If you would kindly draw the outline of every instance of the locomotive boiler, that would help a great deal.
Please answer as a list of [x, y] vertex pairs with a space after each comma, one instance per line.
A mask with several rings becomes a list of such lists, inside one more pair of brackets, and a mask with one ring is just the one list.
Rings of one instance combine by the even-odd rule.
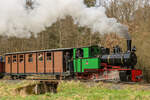
[[118, 46], [117, 46], [113, 48], [113, 53], [111, 54], [106, 54], [102, 55], [101, 60], [103, 63], [106, 63], [110, 65], [114, 65], [124, 67], [132, 67], [136, 65], [137, 63], [137, 57], [135, 53], [136, 49], [134, 46], [131, 50], [131, 43], [132, 41], [131, 40], [127, 40], [127, 50], [124, 54], [122, 51], [120, 47]]

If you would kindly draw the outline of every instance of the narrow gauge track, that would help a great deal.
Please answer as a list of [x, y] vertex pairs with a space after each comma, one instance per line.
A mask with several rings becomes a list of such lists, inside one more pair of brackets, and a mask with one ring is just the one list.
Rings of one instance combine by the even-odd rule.
[[[150, 83], [144, 83], [138, 82], [140, 83], [134, 82], [124, 82], [120, 81], [108, 80], [101, 80], [97, 81], [91, 80], [84, 80], [70, 79], [59, 80], [57, 79], [38, 79], [35, 78], [31, 79], [16, 79], [14, 80], [20, 81], [24, 81], [25, 80], [30, 81], [34, 80], [32, 81], [50, 81], [54, 82], [54, 81], [58, 82], [63, 81], [67, 82], [72, 81], [79, 81], [85, 83], [96, 83], [100, 82], [107, 83], [112, 83], [118, 85], [136, 85], [134, 84], [144, 86], [150, 86]], [[12, 80], [13, 82], [13, 79], [2, 79], [0, 80], [8, 81]]]
[[150, 86], [150, 83], [144, 82], [137, 82], [139, 83], [135, 82], [126, 82], [118, 81], [108, 80], [104, 80], [102, 81], [98, 81], [100, 82], [107, 83], [111, 83], [121, 85], [139, 85], [146, 86]]

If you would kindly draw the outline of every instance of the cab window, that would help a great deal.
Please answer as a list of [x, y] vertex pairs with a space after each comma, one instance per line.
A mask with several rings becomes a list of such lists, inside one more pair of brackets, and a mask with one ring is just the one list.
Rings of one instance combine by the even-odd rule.
[[82, 58], [83, 56], [83, 49], [80, 49], [80, 48], [76, 50], [76, 58]]

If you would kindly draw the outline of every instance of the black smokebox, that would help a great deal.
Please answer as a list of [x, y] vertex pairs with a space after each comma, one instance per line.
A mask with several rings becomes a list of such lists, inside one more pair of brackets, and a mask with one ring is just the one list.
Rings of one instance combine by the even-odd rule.
[[127, 40], [127, 51], [131, 51], [131, 48], [132, 40]]

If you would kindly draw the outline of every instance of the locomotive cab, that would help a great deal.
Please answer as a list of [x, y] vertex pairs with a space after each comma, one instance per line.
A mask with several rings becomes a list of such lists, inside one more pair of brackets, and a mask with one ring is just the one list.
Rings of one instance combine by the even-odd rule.
[[100, 67], [101, 61], [99, 57], [101, 56], [101, 48], [100, 50], [99, 46], [90, 46], [89, 47], [75, 48], [74, 47], [73, 54], [74, 72], [77, 73], [84, 73], [86, 69], [99, 69], [101, 66]]

